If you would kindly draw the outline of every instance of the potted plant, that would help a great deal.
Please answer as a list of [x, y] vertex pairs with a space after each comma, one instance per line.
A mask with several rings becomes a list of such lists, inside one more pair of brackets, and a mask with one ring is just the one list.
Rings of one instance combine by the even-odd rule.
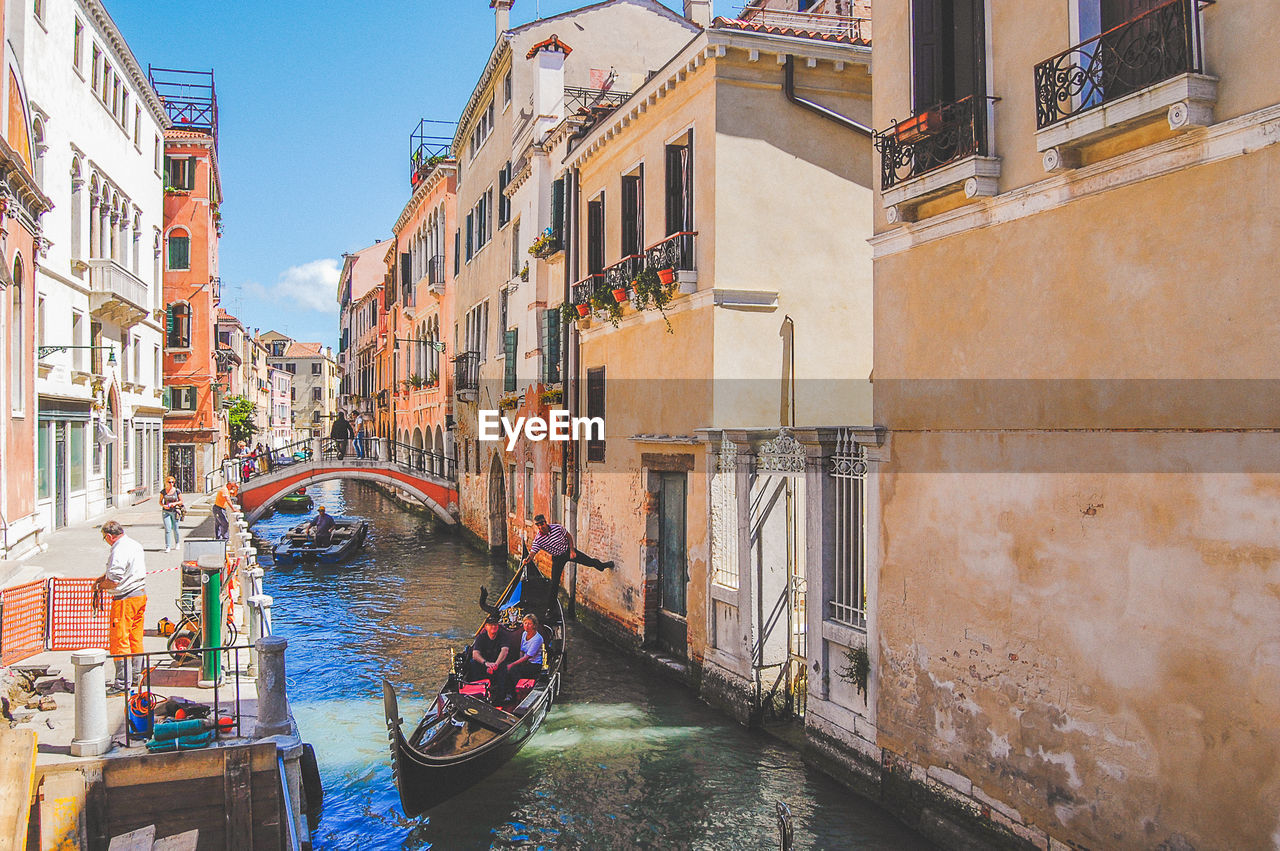
[[419, 375], [415, 373], [410, 377], [409, 381], [414, 389], [421, 389], [425, 383], [424, 379]]
[[618, 326], [623, 314], [622, 306], [613, 296], [607, 287], [598, 285], [592, 291], [590, 298], [591, 309], [598, 312], [611, 323], [614, 327]]
[[431, 387], [437, 386], [439, 382], [438, 370], [432, 370], [429, 374], [427, 381], [427, 385]]
[[[578, 308], [583, 307], [582, 305], [575, 305], [569, 302], [565, 302], [560, 305], [560, 311], [561, 319], [564, 324], [569, 324], [577, 320], [580, 316]], [[585, 316], [585, 314], [580, 315]]]
[[560, 388], [554, 388], [542, 392], [539, 397], [539, 401], [544, 405], [552, 405], [561, 403], [563, 400], [563, 390]]
[[652, 306], [661, 312], [666, 323], [668, 332], [673, 333], [670, 323], [665, 314], [665, 308], [672, 298], [672, 287], [670, 282], [664, 282], [660, 271], [646, 266], [638, 274], [633, 286], [633, 305], [639, 310]]
[[625, 303], [629, 298], [627, 288], [620, 286], [612, 287], [612, 294], [616, 302], [619, 304]]
[[589, 315], [591, 308], [591, 304], [576, 304], [574, 306], [578, 318], [585, 318]]
[[529, 266], [528, 262], [525, 262], [519, 274], [521, 281], [527, 282], [529, 278]]
[[672, 284], [675, 280], [675, 272], [673, 268], [670, 267], [666, 268], [657, 269], [657, 273], [661, 282], [664, 286]]
[[407, 395], [412, 383], [410, 379], [406, 378], [401, 381], [401, 386], [402, 388], [401, 393]]

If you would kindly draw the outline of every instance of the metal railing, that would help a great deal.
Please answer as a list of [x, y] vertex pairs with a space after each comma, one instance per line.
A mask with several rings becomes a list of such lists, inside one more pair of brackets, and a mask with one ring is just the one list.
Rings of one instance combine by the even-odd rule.
[[849, 15], [827, 14], [782, 9], [753, 7], [748, 6], [739, 15], [740, 22], [784, 29], [798, 30], [826, 36], [844, 37], [857, 41], [869, 42], [871, 38], [871, 20]]
[[175, 654], [183, 658], [177, 667], [185, 667], [191, 664], [189, 660], [197, 658], [203, 670], [204, 657], [209, 654], [231, 654], [231, 664], [222, 666], [224, 672], [232, 676], [234, 697], [225, 703], [231, 711], [235, 722], [226, 729], [215, 720], [220, 717], [223, 704], [221, 694], [225, 693], [224, 676], [220, 676], [213, 680], [213, 705], [210, 709], [210, 715], [214, 722], [210, 727], [215, 741], [220, 740], [233, 729], [237, 738], [242, 737], [242, 705], [245, 699], [242, 695], [241, 675], [245, 667], [241, 665], [241, 652], [249, 652], [254, 649], [246, 644], [205, 648], [187, 648], [177, 653], [169, 650], [130, 654], [118, 654], [107, 657], [112, 661], [142, 659], [142, 672], [137, 686], [129, 688], [126, 693], [126, 711], [125, 738], [126, 748], [133, 740], [146, 740], [155, 723], [155, 707], [153, 701], [148, 701], [146, 732], [136, 731], [129, 717], [133, 695], [140, 694], [155, 695], [152, 684], [152, 674], [160, 665], [152, 660], [156, 657], [161, 657], [161, 661], [175, 662]]
[[451, 154], [452, 136], [434, 135], [427, 133], [427, 124], [457, 126], [452, 123], [422, 119], [410, 136], [410, 149], [409, 166], [411, 186], [416, 187], [436, 165], [450, 158]]
[[459, 393], [478, 391], [480, 355], [479, 351], [469, 351], [458, 354], [453, 360], [455, 369], [454, 390]]
[[660, 270], [669, 269], [679, 271], [690, 271], [696, 269], [695, 241], [698, 232], [685, 231], [669, 235], [662, 240], [647, 248], [644, 253], [646, 263], [649, 267]]
[[225, 459], [224, 468], [228, 481], [245, 482], [257, 476], [269, 473], [279, 468], [310, 459], [312, 454], [310, 439], [301, 439], [277, 448], [264, 448], [264, 452]]
[[635, 279], [640, 270], [644, 267], [644, 254], [635, 254], [623, 258], [618, 262], [606, 268], [603, 274], [606, 285], [611, 289], [621, 288], [630, 290], [631, 284]]
[[571, 288], [571, 299], [573, 304], [590, 304], [592, 294], [598, 289], [604, 286], [604, 273], [593, 273], [574, 283]]
[[380, 457], [380, 440], [366, 436], [360, 439], [354, 438], [343, 440], [327, 438], [322, 441], [321, 447], [323, 459], [335, 460], [369, 460], [376, 461], [385, 460]]
[[163, 104], [166, 113], [176, 129], [193, 130], [207, 132], [212, 136], [216, 149], [218, 141], [218, 110], [213, 70], [206, 72], [177, 69], [156, 68], [148, 65], [148, 79]]
[[1057, 122], [1185, 73], [1202, 73], [1203, 59], [1199, 18], [1200, 8], [1214, 0], [1171, 0], [1036, 65], [1035, 70], [1037, 129], [1043, 129]]
[[902, 182], [921, 176], [956, 161], [975, 155], [986, 155], [988, 151], [987, 128], [987, 104], [996, 99], [983, 96], [970, 96], [953, 103], [941, 104], [893, 125], [887, 130], [876, 135], [875, 144], [881, 155], [881, 189], [887, 190]]
[[438, 286], [442, 285], [446, 282], [445, 271], [445, 255], [435, 255], [428, 260], [427, 268], [428, 286]]
[[388, 441], [389, 460], [412, 471], [429, 473], [449, 479], [455, 479], [456, 467], [454, 460], [439, 452], [395, 441]]
[[634, 92], [564, 86], [564, 100], [566, 114], [588, 115], [593, 114], [607, 114], [629, 99]]

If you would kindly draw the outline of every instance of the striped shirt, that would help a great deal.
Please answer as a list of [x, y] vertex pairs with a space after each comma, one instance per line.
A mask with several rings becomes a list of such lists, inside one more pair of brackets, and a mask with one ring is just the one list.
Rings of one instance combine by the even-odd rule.
[[529, 554], [532, 555], [539, 551], [543, 551], [554, 557], [567, 554], [569, 550], [569, 542], [568, 535], [563, 526], [556, 524], [548, 524], [549, 528], [546, 532], [540, 533], [534, 540], [531, 545]]

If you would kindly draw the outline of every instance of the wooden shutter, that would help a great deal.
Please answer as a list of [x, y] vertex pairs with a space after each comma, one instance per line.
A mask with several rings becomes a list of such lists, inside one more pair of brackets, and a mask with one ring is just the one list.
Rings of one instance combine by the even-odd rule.
[[589, 274], [601, 273], [604, 268], [604, 199], [602, 194], [598, 199], [588, 202], [587, 264], [587, 270]]
[[506, 224], [510, 218], [510, 199], [506, 196], [505, 191], [510, 182], [511, 172], [511, 163], [507, 162], [499, 174], [498, 223], [500, 227]]
[[666, 235], [683, 231], [681, 194], [683, 185], [682, 164], [680, 153], [680, 146], [672, 145], [666, 147], [665, 217]]
[[472, 259], [474, 250], [474, 213], [468, 213], [466, 220], [466, 258], [468, 262]]
[[553, 182], [552, 191], [550, 223], [553, 233], [563, 241], [563, 234], [568, 230], [564, 227], [565, 209], [565, 179], [561, 177]]
[[621, 256], [626, 257], [638, 254], [641, 248], [638, 237], [637, 224], [639, 189], [639, 177], [630, 175], [622, 177], [621, 192]]
[[1162, 4], [1168, 0], [1101, 0], [1101, 29], [1105, 31], [1127, 22], [1140, 15], [1145, 13]]
[[455, 229], [454, 250], [454, 257], [453, 274], [456, 278], [460, 271], [460, 266], [462, 253], [461, 248], [461, 232]]
[[517, 388], [517, 374], [516, 369], [518, 328], [505, 331], [504, 346], [505, 361], [504, 366], [504, 392], [514, 392]]
[[[605, 418], [605, 367], [587, 369], [587, 417], [592, 418], [596, 417]], [[605, 440], [588, 439], [587, 444], [587, 462], [603, 462], [605, 458]]]
[[944, 3], [950, 0], [912, 0], [913, 79], [913, 111], [918, 114], [944, 99], [941, 75], [945, 62], [943, 54], [945, 40], [943, 31]]
[[411, 254], [403, 251], [400, 255], [400, 271], [401, 283], [405, 297], [407, 303], [412, 287], [412, 273]]
[[543, 377], [544, 383], [552, 384], [560, 382], [560, 342], [562, 325], [559, 308], [551, 308], [543, 311], [543, 343], [542, 347], [544, 362]]

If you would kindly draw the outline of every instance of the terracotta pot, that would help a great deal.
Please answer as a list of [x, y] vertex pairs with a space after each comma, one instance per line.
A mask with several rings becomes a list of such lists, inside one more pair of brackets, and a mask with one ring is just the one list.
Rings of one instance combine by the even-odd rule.
[[674, 269], [659, 269], [658, 273], [660, 281], [664, 286], [672, 284], [675, 279], [675, 274]]
[[579, 317], [588, 317], [590, 310], [590, 306], [586, 304], [577, 304], [575, 306]]
[[628, 300], [627, 289], [619, 287], [612, 290], [612, 293], [617, 303], [621, 304], [624, 303]]

